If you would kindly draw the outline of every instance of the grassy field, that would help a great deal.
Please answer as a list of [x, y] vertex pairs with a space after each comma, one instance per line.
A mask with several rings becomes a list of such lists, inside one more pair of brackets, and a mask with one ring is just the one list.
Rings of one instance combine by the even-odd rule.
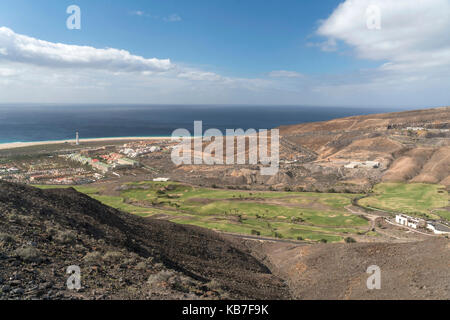
[[363, 206], [381, 209], [393, 212], [399, 212], [418, 216], [434, 218], [438, 215], [449, 220], [450, 220], [450, 213], [446, 210], [440, 210], [438, 209], [448, 206], [449, 195], [443, 186], [428, 184], [416, 183], [412, 184], [398, 183], [382, 183], [377, 185], [373, 189], [373, 195], [366, 198], [361, 199], [358, 203]]
[[[348, 212], [345, 208], [356, 195], [352, 194], [283, 192], [260, 192], [199, 188], [171, 182], [145, 182], [130, 183], [116, 196], [107, 195], [100, 187], [80, 186], [75, 187], [79, 192], [83, 192], [109, 206], [141, 216], [148, 216], [163, 214], [174, 222], [199, 226], [227, 232], [277, 237], [281, 238], [331, 242], [340, 241], [345, 237], [367, 230], [368, 222], [364, 219]], [[38, 186], [42, 188], [52, 188], [48, 186]]]

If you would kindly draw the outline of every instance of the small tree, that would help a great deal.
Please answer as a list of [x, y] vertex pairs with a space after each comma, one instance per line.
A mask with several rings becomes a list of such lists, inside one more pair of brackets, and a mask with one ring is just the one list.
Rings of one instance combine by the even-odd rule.
[[344, 239], [346, 243], [356, 243], [356, 240], [354, 238], [350, 237], [347, 237]]

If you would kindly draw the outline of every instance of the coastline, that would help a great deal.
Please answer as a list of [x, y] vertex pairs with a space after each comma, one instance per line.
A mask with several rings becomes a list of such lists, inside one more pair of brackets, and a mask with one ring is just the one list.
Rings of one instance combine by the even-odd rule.
[[[70, 143], [74, 144], [76, 140], [72, 139], [66, 140], [41, 141], [29, 142], [14, 142], [0, 143], [0, 150], [4, 150], [11, 149], [26, 147], [45, 145], [63, 144]], [[94, 138], [80, 139], [80, 143], [98, 142], [107, 141], [121, 141], [144, 140], [168, 140], [172, 137], [162, 136], [160, 137], [122, 137], [100, 138]]]

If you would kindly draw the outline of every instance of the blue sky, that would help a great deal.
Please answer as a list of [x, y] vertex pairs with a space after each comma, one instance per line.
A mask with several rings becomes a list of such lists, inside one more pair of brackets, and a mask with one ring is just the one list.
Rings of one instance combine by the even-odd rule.
[[[61, 0], [1, 0], [0, 5], [0, 26], [11, 30], [17, 35], [45, 41], [49, 43], [125, 50], [134, 56], [149, 59], [170, 59], [171, 67], [193, 70], [207, 74], [209, 80], [194, 78], [195, 83], [181, 83], [179, 79], [186, 79], [184, 70], [177, 74], [159, 71], [144, 78], [139, 74], [117, 75], [124, 70], [96, 70], [95, 66], [83, 66], [84, 74], [79, 73], [72, 64], [65, 67], [83, 83], [83, 89], [64, 87], [59, 94], [52, 88], [47, 88], [28, 79], [23, 79], [23, 87], [37, 93], [28, 97], [39, 102], [57, 102], [73, 99], [67, 102], [106, 102], [113, 101], [147, 103], [242, 103], [258, 104], [266, 101], [277, 104], [277, 96], [280, 104], [361, 104], [368, 100], [374, 104], [393, 105], [398, 103], [413, 104], [445, 104], [450, 96], [443, 93], [442, 81], [448, 79], [431, 67], [414, 74], [400, 70], [423, 61], [429, 50], [436, 49], [431, 55], [447, 55], [448, 41], [427, 44], [426, 38], [431, 35], [442, 36], [447, 22], [423, 33], [415, 31], [413, 24], [408, 37], [423, 37], [398, 45], [401, 29], [406, 26], [392, 23], [417, 14], [406, 0], [400, 0], [393, 7], [394, 0], [379, 0], [380, 4], [391, 20], [378, 34], [365, 28], [365, 24], [352, 22], [357, 13], [363, 21], [366, 7], [375, 1], [367, 0], [342, 1], [332, 0], [281, 0], [276, 1], [202, 0], [188, 1], [136, 0], [122, 1], [92, 0], [65, 1]], [[46, 57], [41, 63], [42, 55], [32, 61], [10, 55], [2, 57], [6, 60], [3, 69], [28, 70], [37, 77], [44, 67], [52, 71], [55, 77], [63, 77], [59, 60], [51, 67]], [[65, 9], [74, 3], [81, 8], [82, 30], [68, 30], [65, 23], [68, 16]], [[19, 101], [20, 83], [18, 74], [14, 74], [14, 79], [8, 79], [8, 86], [16, 85], [0, 102]], [[426, 6], [422, 0], [410, 0], [426, 7], [424, 12], [430, 11], [429, 19], [435, 19], [439, 14], [438, 6], [447, 0], [430, 0]], [[89, 81], [83, 80], [90, 67], [94, 69], [93, 82], [104, 83], [101, 97], [94, 94], [99, 88], [86, 89]], [[143, 91], [125, 90], [119, 98], [116, 88], [120, 81], [144, 86]], [[405, 52], [412, 49], [417, 51], [418, 61], [412, 61]], [[2, 44], [7, 49], [13, 39], [8, 37]], [[448, 60], [445, 56], [441, 61], [448, 69]], [[152, 89], [156, 90], [154, 95], [144, 94]], [[115, 79], [111, 79], [107, 72], [115, 73]], [[422, 96], [414, 98], [410, 95], [415, 92]], [[42, 90], [48, 93], [43, 100]], [[11, 78], [11, 72], [3, 71]], [[361, 87], [362, 81], [368, 85]]]
[[[22, 0], [7, 1], [0, 2], [0, 21], [18, 33], [24, 34], [49, 41], [103, 47], [124, 48], [138, 55], [144, 56], [169, 57], [176, 62], [217, 69], [230, 76], [256, 76], [274, 70], [292, 70], [303, 73], [329, 73], [346, 70], [353, 70], [366, 65], [366, 61], [356, 60], [346, 55], [328, 54], [306, 44], [313, 40], [318, 20], [326, 18], [340, 2], [335, 0], [307, 1], [258, 1], [254, 0], [238, 1], [209, 0], [193, 1], [166, 1], [156, 0], [124, 1], [90, 0], [80, 1], [42, 0], [38, 1]], [[82, 9], [82, 30], [77, 31], [65, 29], [66, 7], [75, 3]], [[178, 15], [181, 20], [176, 22], [169, 22], [162, 19], [174, 14]], [[135, 12], [142, 12], [141, 17]]]

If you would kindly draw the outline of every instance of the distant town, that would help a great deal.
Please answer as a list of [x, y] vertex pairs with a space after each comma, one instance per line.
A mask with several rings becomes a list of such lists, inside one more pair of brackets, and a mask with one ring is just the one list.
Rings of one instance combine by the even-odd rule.
[[[27, 157], [12, 158], [0, 164], [0, 179], [15, 182], [31, 184], [58, 185], [80, 185], [92, 183], [106, 178], [120, 177], [124, 171], [130, 175], [146, 172], [150, 170], [139, 160], [147, 158], [151, 153], [155, 156], [170, 152], [171, 144], [158, 141], [139, 141], [126, 143], [122, 145], [110, 145], [90, 147], [85, 148], [80, 144], [78, 131], [73, 145], [82, 147], [79, 151], [73, 152], [66, 150], [58, 150], [49, 155], [39, 155]], [[134, 174], [132, 170], [138, 171]]]

